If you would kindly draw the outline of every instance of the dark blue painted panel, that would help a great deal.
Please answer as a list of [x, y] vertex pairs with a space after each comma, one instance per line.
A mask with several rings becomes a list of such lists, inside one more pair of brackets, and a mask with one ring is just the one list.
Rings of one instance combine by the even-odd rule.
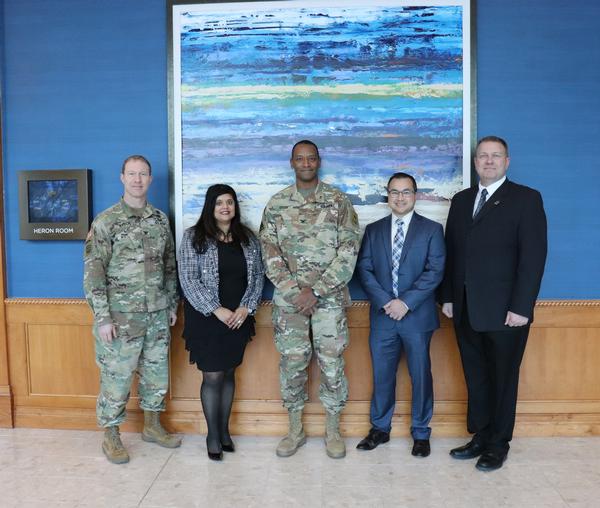
[[[162, 209], [168, 209], [166, 51], [166, 16], [164, 0], [4, 0], [4, 97], [4, 173], [8, 294], [12, 297], [82, 297], [82, 242], [35, 242], [18, 240], [17, 170], [22, 169], [92, 168], [95, 214], [117, 200], [122, 190], [118, 177], [121, 160], [130, 153], [144, 153], [153, 162], [155, 179], [150, 200]], [[478, 134], [499, 134], [510, 142], [512, 160], [509, 177], [542, 191], [549, 219], [550, 252], [541, 294], [543, 298], [600, 298], [600, 190], [597, 155], [600, 132], [600, 34], [596, 27], [600, 14], [598, 2], [483, 0], [478, 1]]]
[[19, 240], [18, 221], [17, 170], [25, 169], [89, 168], [93, 170], [93, 192], [94, 214], [119, 199], [121, 191], [119, 173], [122, 160], [131, 153], [144, 153], [154, 165], [155, 178], [151, 194], [151, 201], [163, 209], [168, 209], [166, 49], [165, 3], [160, 0], [119, 1], [71, 0], [6, 0], [5, 5], [5, 154], [5, 194], [8, 295], [14, 297], [82, 297], [82, 241], [40, 242]]
[[600, 33], [597, 28], [600, 17], [600, 3], [561, 0], [524, 2], [515, 0], [500, 2], [488, 0], [479, 2], [478, 17], [478, 134], [482, 136], [493, 133], [504, 137], [510, 142], [511, 160], [508, 176], [518, 182], [536, 188], [542, 192], [549, 223], [549, 253], [540, 297], [576, 299], [600, 298], [600, 184], [598, 180], [598, 150], [600, 135]]

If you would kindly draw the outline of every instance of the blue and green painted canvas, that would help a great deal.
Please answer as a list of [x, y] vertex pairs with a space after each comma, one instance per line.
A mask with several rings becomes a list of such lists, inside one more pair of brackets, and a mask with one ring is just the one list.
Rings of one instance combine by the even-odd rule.
[[199, 216], [207, 186], [219, 182], [231, 184], [239, 194], [245, 221], [256, 230], [266, 201], [272, 194], [293, 182], [294, 176], [289, 164], [290, 149], [297, 140], [309, 138], [318, 144], [323, 161], [321, 173], [323, 180], [336, 185], [349, 195], [364, 225], [389, 213], [384, 200], [386, 182], [392, 173], [403, 170], [415, 175], [421, 191], [418, 210], [444, 223], [450, 197], [463, 187], [463, 138], [470, 138], [463, 131], [463, 60], [464, 45], [462, 5], [408, 6], [401, 3], [346, 2], [342, 3], [252, 2], [233, 4], [197, 4], [180, 13], [182, 180], [182, 212], [184, 228], [193, 224]]

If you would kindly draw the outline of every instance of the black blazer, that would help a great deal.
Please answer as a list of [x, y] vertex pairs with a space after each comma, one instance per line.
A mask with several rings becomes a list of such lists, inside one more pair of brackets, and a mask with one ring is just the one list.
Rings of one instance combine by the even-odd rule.
[[508, 310], [533, 320], [533, 310], [540, 287], [547, 251], [547, 231], [546, 218], [540, 193], [533, 189], [506, 180], [488, 200], [477, 217], [473, 220], [472, 215], [478, 187], [472, 187], [456, 194], [452, 200], [446, 228], [446, 242], [447, 252], [445, 276], [440, 289], [440, 303], [452, 302], [454, 323], [460, 323], [463, 307], [463, 294], [466, 294], [471, 326], [475, 331], [494, 331], [508, 329], [504, 324]]

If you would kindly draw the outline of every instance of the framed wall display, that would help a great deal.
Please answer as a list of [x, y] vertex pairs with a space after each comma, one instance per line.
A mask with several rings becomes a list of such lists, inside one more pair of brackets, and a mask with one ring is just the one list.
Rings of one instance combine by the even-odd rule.
[[239, 194], [244, 220], [256, 231], [268, 198], [295, 180], [289, 162], [291, 146], [300, 139], [312, 139], [319, 147], [322, 157], [321, 178], [348, 193], [363, 226], [387, 214], [385, 186], [390, 175], [401, 170], [415, 175], [420, 191], [417, 206], [419, 212], [444, 224], [452, 195], [470, 184], [471, 165], [470, 156], [475, 124], [474, 78], [472, 51], [471, 0], [431, 0], [423, 2], [392, 0], [292, 0], [259, 2], [171, 2], [169, 13], [171, 22], [170, 61], [170, 143], [174, 216], [178, 243], [184, 229], [197, 222], [207, 187], [215, 183], [230, 183]]
[[72, 170], [23, 170], [18, 172], [20, 216], [20, 238], [27, 240], [74, 240], [85, 239], [90, 226], [91, 198], [91, 171], [87, 169], [76, 169]]

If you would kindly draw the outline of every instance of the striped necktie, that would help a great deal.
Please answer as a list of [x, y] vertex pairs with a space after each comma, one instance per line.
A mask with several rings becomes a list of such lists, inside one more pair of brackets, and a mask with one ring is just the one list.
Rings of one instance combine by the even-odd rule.
[[487, 189], [483, 188], [481, 192], [480, 198], [474, 213], [472, 218], [474, 218], [478, 215], [485, 204], [486, 202], [486, 198], [488, 193]]
[[395, 296], [398, 297], [398, 275], [402, 250], [404, 243], [404, 232], [403, 227], [404, 223], [402, 219], [397, 218], [395, 222], [397, 227], [392, 249], [392, 273], [393, 291]]

